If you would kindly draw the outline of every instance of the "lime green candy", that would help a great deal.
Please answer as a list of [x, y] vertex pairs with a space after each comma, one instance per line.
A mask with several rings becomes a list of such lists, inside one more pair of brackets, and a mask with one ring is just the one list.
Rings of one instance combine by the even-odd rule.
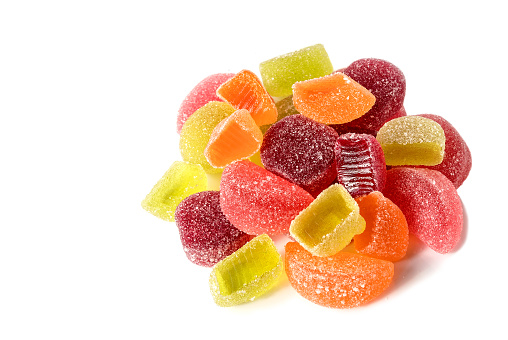
[[329, 74], [333, 72], [333, 67], [327, 53], [322, 44], [318, 44], [285, 54], [263, 62], [259, 66], [261, 78], [266, 89], [269, 94], [274, 97], [286, 97], [292, 94], [292, 85], [296, 82], [321, 77]]
[[175, 222], [174, 214], [177, 207], [180, 202], [187, 197], [195, 193], [207, 190], [207, 176], [201, 165], [179, 161], [175, 161], [161, 178], [142, 202], [141, 204], [143, 208], [152, 214], [164, 220], [172, 222]]
[[348, 245], [356, 234], [360, 234], [365, 230], [366, 222], [360, 214], [358, 204], [341, 184], [334, 184], [329, 187], [319, 194], [314, 201], [293, 220], [290, 227], [290, 234], [300, 245], [314, 255], [324, 257], [334, 255]]
[[183, 160], [195, 164], [200, 164], [206, 173], [220, 173], [223, 169], [212, 167], [204, 155], [204, 151], [209, 141], [211, 135], [215, 127], [224, 119], [230, 115], [236, 110], [229, 103], [213, 101], [206, 104], [191, 115], [184, 124], [180, 133], [180, 150]]
[[232, 306], [251, 301], [265, 293], [275, 285], [283, 271], [283, 262], [271, 238], [265, 233], [254, 238], [238, 250], [218, 263], [214, 266], [209, 281], [211, 293], [216, 304], [223, 307]]
[[[277, 116], [277, 122], [286, 117], [291, 115], [298, 114], [300, 114], [299, 113], [294, 106], [293, 101], [293, 96], [291, 95], [275, 103], [278, 115]], [[260, 127], [260, 128], [264, 135], [269, 128], [269, 127], [274, 124], [268, 124], [270, 125], [265, 125]]]

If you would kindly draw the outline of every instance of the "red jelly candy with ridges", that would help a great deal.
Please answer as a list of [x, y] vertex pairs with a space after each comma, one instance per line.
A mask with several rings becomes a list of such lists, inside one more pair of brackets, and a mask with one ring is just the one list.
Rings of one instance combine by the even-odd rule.
[[363, 134], [350, 133], [339, 136], [335, 147], [336, 165], [336, 172], [338, 182], [343, 185], [350, 194], [355, 198], [361, 196], [366, 195], [373, 191], [379, 191], [383, 190], [386, 180], [386, 167], [383, 150], [375, 137], [369, 134]]
[[397, 167], [387, 171], [387, 181], [383, 194], [401, 209], [408, 223], [409, 231], [416, 236], [429, 247], [439, 253], [447, 253], [453, 250], [460, 240], [463, 223], [463, 212], [460, 198], [453, 183], [439, 171], [422, 168]]
[[251, 239], [251, 236], [237, 229], [231, 224], [223, 213], [220, 207], [220, 196], [219, 191], [204, 191], [189, 196], [182, 201], [178, 206], [175, 213], [175, 218], [176, 224], [179, 230], [181, 241], [186, 255], [190, 261], [198, 265], [210, 267], [236, 251]]
[[269, 235], [288, 234], [291, 221], [313, 201], [313, 197], [307, 192], [298, 186], [249, 161], [236, 161], [226, 166], [221, 178], [220, 187], [220, 204], [222, 210], [230, 222], [237, 228], [248, 234], [257, 235], [265, 233]]
[[315, 196], [331, 184], [336, 179], [334, 148], [338, 135], [331, 127], [313, 120], [302, 115], [293, 115], [284, 118], [270, 127], [264, 136], [260, 151], [262, 163], [267, 170], [296, 184]]
[[443, 128], [446, 140], [443, 160], [440, 164], [433, 166], [428, 166], [424, 167], [427, 168], [440, 171], [442, 173], [453, 183], [456, 188], [459, 188], [468, 176], [472, 166], [472, 162], [471, 153], [465, 141], [458, 132], [447, 120], [440, 116], [429, 114], [420, 114], [420, 116], [430, 119], [438, 123]]
[[343, 73], [350, 77], [361, 85], [366, 88], [376, 97], [376, 101], [373, 107], [364, 115], [346, 124], [349, 127], [355, 127], [373, 135], [388, 121], [398, 116], [404, 100], [406, 88], [406, 80], [401, 70], [391, 63], [384, 60], [372, 58], [364, 58], [354, 62], [343, 70]]
[[197, 84], [185, 98], [182, 103], [179, 109], [177, 119], [177, 131], [179, 134], [185, 122], [195, 111], [211, 101], [223, 101], [217, 96], [216, 92], [217, 88], [236, 74], [233, 73], [217, 73], [219, 74], [214, 74], [207, 77]]

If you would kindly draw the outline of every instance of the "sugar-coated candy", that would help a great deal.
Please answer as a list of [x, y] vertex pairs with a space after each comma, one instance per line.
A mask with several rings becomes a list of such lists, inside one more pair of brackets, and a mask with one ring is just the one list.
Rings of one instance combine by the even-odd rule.
[[228, 103], [212, 101], [206, 104], [189, 117], [182, 128], [180, 135], [180, 150], [183, 160], [195, 164], [200, 164], [207, 173], [220, 173], [222, 169], [213, 167], [205, 157], [204, 152], [214, 128], [224, 119], [235, 112], [235, 108]]
[[[300, 113], [295, 109], [293, 102], [293, 96], [291, 95], [275, 103], [277, 111], [278, 116], [277, 117], [277, 121], [279, 121], [288, 116], [298, 114]], [[266, 132], [273, 124], [269, 124], [271, 125], [265, 125], [261, 127], [261, 131], [262, 131], [264, 135]]]
[[428, 168], [439, 171], [445, 175], [453, 183], [456, 188], [459, 188], [468, 176], [472, 166], [472, 160], [471, 153], [466, 143], [459, 133], [447, 120], [440, 116], [431, 114], [422, 114], [418, 115], [432, 120], [438, 123], [443, 128], [446, 140], [443, 160], [440, 164], [433, 166], [429, 166]]
[[360, 117], [370, 110], [377, 99], [368, 90], [343, 73], [335, 73], [330, 75], [304, 81], [298, 82], [293, 85], [293, 100], [295, 108], [302, 114], [312, 119], [325, 124], [340, 124], [348, 122]]
[[302, 81], [327, 75], [333, 72], [333, 66], [325, 49], [322, 44], [317, 44], [305, 48], [270, 59], [261, 63], [259, 67], [260, 72], [263, 83], [269, 94], [274, 97], [285, 97], [292, 94], [292, 85], [298, 81]]
[[198, 109], [210, 101], [222, 101], [216, 94], [217, 88], [236, 74], [232, 73], [216, 73], [205, 78], [195, 86], [183, 101], [179, 109], [177, 117], [177, 132], [180, 133], [181, 129], [188, 118], [190, 116]]
[[237, 109], [245, 109], [249, 111], [258, 126], [275, 123], [277, 116], [277, 110], [274, 101], [263, 86], [260, 79], [252, 72], [248, 70], [242, 70], [219, 87], [216, 92], [219, 97], [229, 103]]
[[283, 261], [274, 244], [270, 237], [264, 234], [254, 238], [238, 250], [221, 261], [214, 266], [209, 281], [210, 290], [213, 298], [216, 304], [223, 307], [233, 306], [254, 300], [268, 291], [276, 284], [283, 271]]
[[205, 172], [199, 164], [192, 164], [187, 162], [175, 161], [151, 190], [141, 204], [144, 209], [155, 216], [167, 221], [175, 222], [175, 211], [179, 203], [185, 198], [193, 194], [207, 189], [207, 177]]
[[317, 122], [302, 115], [291, 115], [272, 125], [265, 135], [260, 151], [262, 163], [267, 170], [298, 185], [315, 196], [333, 182], [336, 176], [334, 148], [338, 136], [333, 128]]
[[387, 165], [436, 165], [442, 162], [444, 156], [445, 142], [445, 136], [443, 128], [436, 122], [430, 119], [418, 116], [411, 115], [393, 119], [384, 124], [378, 132], [376, 137], [382, 147]]
[[307, 192], [298, 186], [249, 161], [243, 160], [232, 163], [225, 167], [220, 183], [221, 209], [235, 227], [251, 235], [257, 235], [265, 233], [270, 235], [287, 234], [292, 220], [313, 201], [313, 197]]
[[365, 221], [359, 212], [359, 208], [357, 204], [342, 185], [338, 184], [333, 184], [319, 194], [315, 200], [306, 208], [298, 214], [291, 223], [290, 230], [290, 235], [309, 252], [316, 256], [322, 256], [322, 257], [334, 255], [348, 245], [356, 234], [362, 233], [365, 228]]
[[340, 252], [330, 257], [322, 257], [314, 256], [296, 242], [288, 242], [285, 247], [285, 270], [291, 286], [303, 297], [314, 303], [327, 307], [344, 309], [360, 306], [372, 301], [390, 286], [394, 273], [394, 266], [392, 262], [373, 258], [354, 253]]
[[248, 158], [255, 154], [260, 148], [263, 138], [263, 134], [248, 111], [244, 109], [239, 109], [218, 124], [213, 130], [208, 143], [204, 151], [204, 154], [208, 162], [214, 167], [221, 168], [234, 161]]
[[364, 232], [354, 237], [354, 246], [356, 251], [362, 254], [380, 259], [394, 262], [403, 258], [406, 254], [409, 243], [409, 234], [408, 225], [404, 215], [400, 209], [390, 200], [378, 191], [374, 191], [366, 195], [355, 199], [359, 206], [361, 216], [366, 220], [366, 227]]
[[208, 267], [212, 266], [237, 250], [250, 240], [251, 236], [242, 232], [233, 226], [222, 212], [220, 206], [220, 196], [219, 191], [202, 191], [189, 196], [182, 201], [178, 206], [175, 212], [175, 221], [180, 233], [180, 237], [184, 251], [188, 259], [195, 264]]
[[453, 183], [444, 175], [438, 171], [422, 168], [395, 167], [387, 171], [387, 182], [383, 194], [397, 205], [402, 211], [407, 221], [409, 230], [413, 234], [429, 247], [439, 253], [447, 253], [453, 250], [460, 240], [463, 224], [463, 212], [460, 198]]
[[338, 183], [342, 184], [351, 195], [353, 197], [365, 195], [373, 191], [381, 191], [384, 187], [386, 179], [386, 167], [383, 150], [375, 137], [369, 134], [363, 134], [349, 133], [339, 136], [335, 148], [337, 177]]

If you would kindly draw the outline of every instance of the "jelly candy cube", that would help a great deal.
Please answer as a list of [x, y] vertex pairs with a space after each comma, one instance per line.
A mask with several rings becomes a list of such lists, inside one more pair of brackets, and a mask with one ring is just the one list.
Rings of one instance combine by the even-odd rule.
[[263, 136], [261, 131], [247, 110], [243, 109], [234, 112], [233, 114], [226, 118], [214, 128], [204, 152], [206, 158], [213, 167], [221, 168], [234, 161], [248, 158], [255, 154], [259, 149], [263, 140]]
[[394, 262], [403, 258], [407, 251], [409, 243], [409, 234], [408, 225], [404, 215], [400, 209], [390, 200], [383, 196], [382, 192], [374, 191], [366, 195], [355, 199], [359, 206], [361, 216], [366, 220], [366, 227], [364, 232], [354, 237], [354, 246], [357, 252], [369, 256], [385, 260]]
[[251, 235], [257, 235], [265, 233], [270, 235], [287, 234], [292, 220], [313, 201], [313, 197], [307, 192], [298, 186], [249, 161], [241, 160], [230, 164], [225, 168], [221, 178], [220, 187], [221, 209], [235, 227]]
[[334, 148], [338, 135], [332, 128], [301, 115], [291, 115], [272, 125], [265, 135], [260, 151], [262, 163], [266, 169], [287, 180], [298, 185], [315, 196], [333, 182], [336, 176]]
[[367, 134], [360, 134], [350, 133], [339, 136], [335, 147], [335, 151], [337, 167], [337, 179], [339, 183], [343, 185], [353, 198], [367, 194], [373, 191], [379, 191], [383, 189], [386, 181], [386, 166], [383, 151], [379, 143], [374, 136]]
[[395, 167], [387, 171], [387, 182], [383, 194], [399, 207], [407, 220], [409, 232], [413, 234], [429, 247], [439, 253], [448, 253], [458, 244], [463, 226], [463, 214], [461, 201], [453, 184], [448, 178], [438, 171], [422, 168]]
[[174, 222], [174, 218], [175, 211], [179, 203], [185, 198], [193, 194], [207, 189], [207, 177], [205, 172], [199, 164], [192, 164], [180, 161], [175, 161], [148, 194], [141, 204], [143, 208], [155, 216], [167, 221]]
[[232, 306], [251, 301], [267, 292], [276, 284], [283, 271], [283, 262], [272, 240], [265, 234], [254, 238], [238, 250], [221, 261], [214, 266], [209, 281], [210, 289], [214, 300], [217, 305], [224, 307]]
[[182, 103], [179, 109], [177, 119], [177, 131], [179, 134], [185, 122], [195, 111], [211, 101], [222, 101], [216, 94], [216, 89], [226, 81], [236, 75], [232, 73], [217, 73], [219, 74], [214, 74], [207, 77], [197, 84], [185, 98]]
[[[277, 118], [277, 122], [288, 116], [298, 114], [300, 113], [295, 109], [293, 102], [293, 96], [291, 95], [275, 103], [278, 115]], [[262, 131], [264, 135], [266, 132], [273, 124], [268, 124], [270, 125], [265, 125], [261, 127], [261, 131]]]
[[201, 165], [206, 173], [218, 173], [223, 170], [210, 165], [204, 154], [204, 150], [208, 144], [211, 135], [216, 125], [235, 111], [233, 107], [227, 103], [213, 101], [206, 104], [189, 117], [182, 128], [180, 135], [180, 149], [183, 160], [192, 163]]
[[346, 75], [341, 73], [335, 73], [330, 75], [304, 81], [298, 82], [293, 85], [293, 100], [295, 108], [303, 115], [321, 123], [328, 124], [340, 124], [348, 122], [360, 117], [370, 110], [377, 99], [369, 91]]
[[319, 305], [332, 308], [351, 308], [363, 305], [375, 299], [390, 286], [394, 273], [394, 264], [388, 261], [372, 258], [358, 254], [346, 252], [340, 252], [330, 257], [322, 257], [314, 256], [296, 242], [288, 242], [285, 247], [285, 270], [291, 286], [303, 297]]
[[324, 257], [334, 255], [348, 245], [356, 234], [362, 233], [365, 228], [365, 221], [359, 212], [359, 208], [357, 204], [342, 185], [338, 184], [333, 184], [318, 195], [318, 197], [292, 221], [290, 228], [290, 235], [307, 250], [314, 255]]
[[261, 63], [259, 67], [262, 80], [265, 87], [270, 95], [276, 97], [285, 97], [292, 94], [292, 85], [298, 81], [302, 81], [327, 75], [333, 72], [333, 67], [326, 51], [322, 44], [318, 44], [279, 56]]
[[379, 131], [376, 137], [380, 144], [384, 152], [385, 160], [387, 165], [435, 165], [441, 163], [444, 157], [445, 139], [445, 135], [443, 130], [439, 124], [430, 119], [418, 116], [406, 116], [387, 121]]
[[233, 77], [220, 86], [216, 91], [217, 95], [237, 109], [245, 109], [249, 111], [258, 126], [275, 123], [277, 117], [277, 110], [274, 102], [271, 96], [267, 93], [260, 80], [253, 72], [246, 70], [242, 70]]

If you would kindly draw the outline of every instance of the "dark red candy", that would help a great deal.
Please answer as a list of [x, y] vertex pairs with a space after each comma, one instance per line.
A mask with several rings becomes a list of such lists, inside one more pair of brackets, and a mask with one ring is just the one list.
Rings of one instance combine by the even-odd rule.
[[210, 267], [237, 250], [250, 240], [250, 236], [239, 230], [232, 225], [223, 213], [220, 207], [220, 196], [219, 191], [203, 191], [187, 197], [178, 205], [175, 214], [175, 218], [176, 224], [179, 229], [181, 241], [186, 255], [190, 261], [198, 265]]
[[260, 150], [261, 160], [265, 168], [275, 174], [296, 184], [315, 196], [331, 184], [336, 177], [334, 148], [338, 135], [333, 128], [301, 115], [293, 115], [284, 118], [270, 127], [266, 133]]
[[339, 136], [335, 148], [337, 175], [337, 179], [354, 198], [368, 194], [373, 191], [382, 191], [385, 185], [386, 179], [386, 167], [383, 150], [375, 137], [369, 134], [363, 134], [349, 133]]

